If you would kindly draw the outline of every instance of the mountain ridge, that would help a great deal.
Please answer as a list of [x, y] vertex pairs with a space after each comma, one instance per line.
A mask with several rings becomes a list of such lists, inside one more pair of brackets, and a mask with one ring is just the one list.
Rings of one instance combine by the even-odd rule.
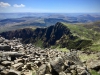
[[80, 37], [75, 36], [71, 33], [70, 29], [62, 23], [61, 22], [57, 22], [55, 25], [47, 27], [48, 28], [37, 28], [33, 30], [32, 28], [28, 28], [12, 31], [4, 32], [0, 34], [2, 36], [8, 39], [12, 39], [14, 37], [18, 38], [22, 38], [22, 42], [25, 43], [32, 43], [38, 46], [46, 48], [47, 47], [52, 47], [50, 46], [59, 47], [57, 46], [61, 47], [65, 47], [69, 49], [81, 49], [86, 47], [91, 44], [91, 40], [86, 40], [78, 38]]

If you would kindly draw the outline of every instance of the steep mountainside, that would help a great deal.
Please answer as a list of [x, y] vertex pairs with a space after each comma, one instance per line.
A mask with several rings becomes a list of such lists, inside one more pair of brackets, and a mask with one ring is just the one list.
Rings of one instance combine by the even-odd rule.
[[0, 34], [1, 35], [6, 38], [8, 39], [12, 39], [14, 37], [18, 38], [22, 38], [22, 42], [25, 43], [32, 43], [38, 46], [43, 47], [52, 47], [50, 46], [57, 47], [67, 47], [69, 49], [82, 49], [87, 47], [92, 44], [92, 40], [88, 39], [83, 39], [78, 36], [73, 34], [73, 33], [69, 27], [69, 25], [67, 26], [66, 24], [58, 22], [58, 24], [57, 22], [54, 26], [50, 26], [46, 28], [37, 28], [33, 30], [32, 28], [29, 28], [17, 30], [14, 31], [4, 32]]
[[90, 46], [86, 48], [94, 51], [95, 50], [96, 51], [100, 51], [100, 21], [97, 21], [99, 22], [95, 22], [86, 24], [82, 24], [78, 25], [80, 24], [75, 24], [75, 25], [63, 23], [63, 24], [69, 28], [72, 34], [73, 35], [85, 40], [91, 40], [92, 42], [91, 46]]

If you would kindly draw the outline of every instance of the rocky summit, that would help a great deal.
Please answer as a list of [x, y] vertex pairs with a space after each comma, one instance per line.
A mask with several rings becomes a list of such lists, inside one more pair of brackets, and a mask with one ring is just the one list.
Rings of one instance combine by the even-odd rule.
[[[4, 38], [0, 36], [0, 75], [91, 75], [89, 71], [90, 68], [94, 69], [98, 67], [95, 65], [91, 67], [91, 65], [89, 68], [89, 66], [87, 67], [80, 59], [77, 53], [77, 51], [73, 50], [72, 50], [68, 52], [59, 51], [55, 49], [53, 49], [47, 48], [43, 49], [39, 47], [37, 47], [31, 44], [23, 44], [19, 41], [22, 39], [16, 39], [14, 38], [10, 40]], [[99, 62], [98, 65], [100, 65]], [[98, 70], [100, 70], [99, 67]], [[92, 64], [91, 62], [90, 66], [91, 64]]]

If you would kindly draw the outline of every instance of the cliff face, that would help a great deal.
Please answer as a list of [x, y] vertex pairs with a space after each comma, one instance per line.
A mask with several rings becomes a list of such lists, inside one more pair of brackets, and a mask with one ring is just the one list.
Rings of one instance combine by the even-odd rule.
[[45, 28], [38, 28], [34, 30], [30, 28], [22, 29], [13, 31], [5, 32], [1, 33], [0, 35], [1, 35], [6, 38], [8, 39], [12, 39], [14, 37], [18, 38], [22, 38], [22, 42], [25, 43], [32, 43], [39, 46], [44, 47], [57, 46], [62, 47], [66, 47], [70, 49], [75, 48], [82, 49], [80, 48], [84, 47], [90, 43], [90, 41], [87, 42], [87, 40], [85, 40], [86, 41], [85, 44], [84, 43], [81, 47], [80, 44], [84, 42], [85, 41], [84, 40], [80, 40], [76, 41], [74, 40], [80, 39], [76, 36], [73, 36], [72, 33], [71, 33], [69, 28], [66, 28], [68, 27], [59, 22], [58, 22], [53, 26], [52, 26]]
[[1, 35], [6, 38], [8, 39], [12, 39], [14, 37], [18, 38], [22, 38], [24, 40], [30, 38], [33, 33], [33, 30], [29, 28], [25, 28], [27, 29], [23, 29], [12, 31], [4, 32], [0, 34]]

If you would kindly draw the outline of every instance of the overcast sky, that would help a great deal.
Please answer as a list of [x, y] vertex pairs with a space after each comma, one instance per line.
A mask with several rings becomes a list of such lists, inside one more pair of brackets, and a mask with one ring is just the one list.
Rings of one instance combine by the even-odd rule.
[[0, 13], [5, 12], [3, 13], [14, 12], [30, 12], [45, 13], [100, 13], [100, 0], [0, 0]]

